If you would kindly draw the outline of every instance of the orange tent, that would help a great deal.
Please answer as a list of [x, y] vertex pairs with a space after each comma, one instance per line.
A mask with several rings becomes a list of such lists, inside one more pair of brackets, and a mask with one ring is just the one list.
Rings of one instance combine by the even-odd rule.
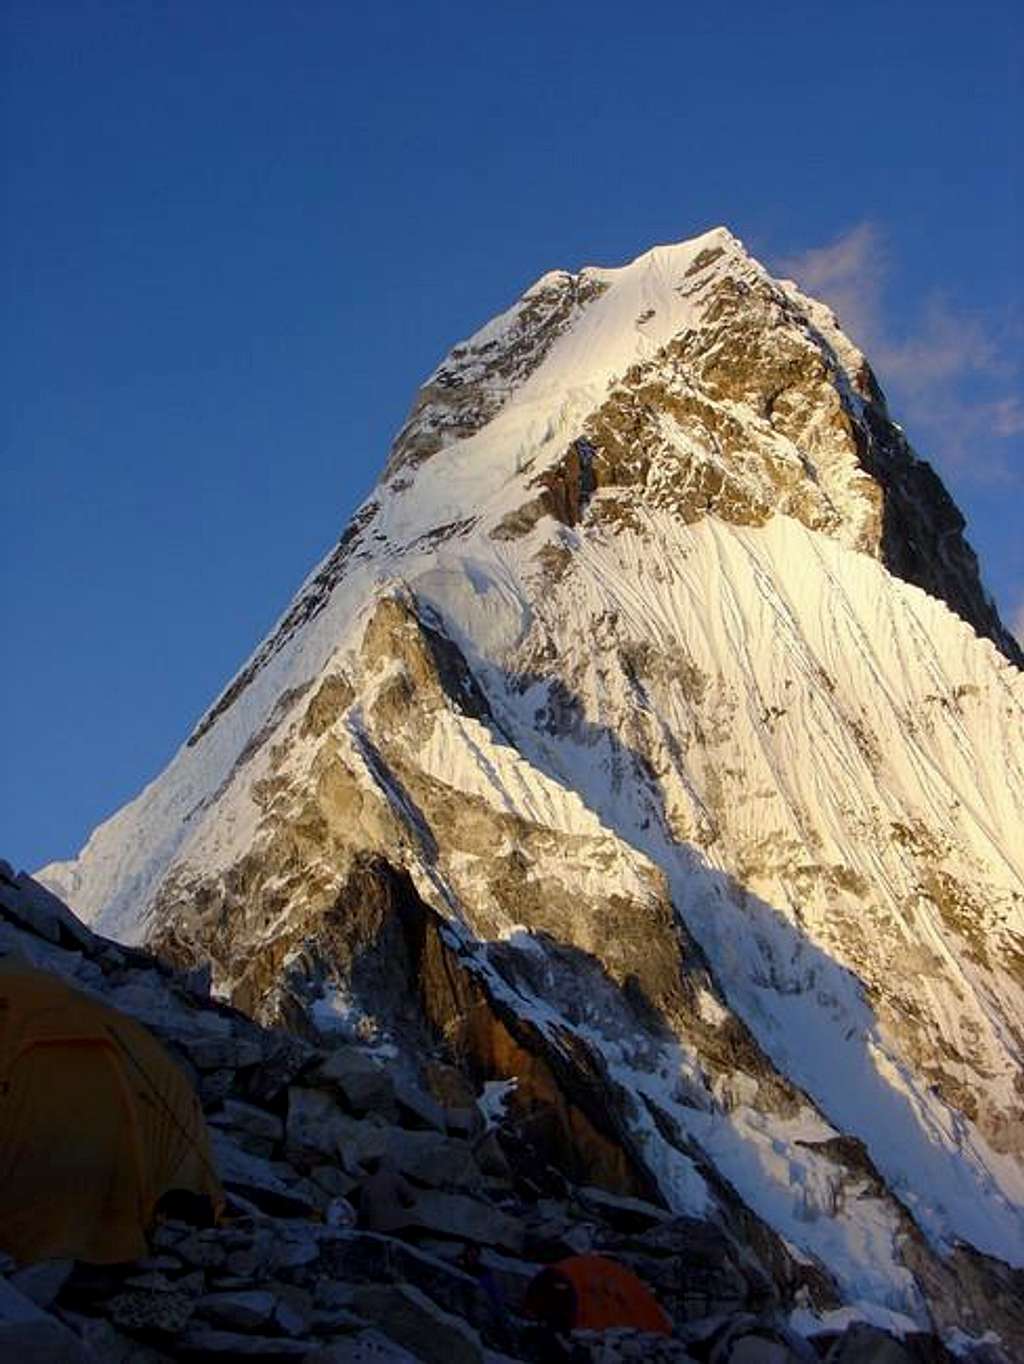
[[208, 1197], [218, 1212], [224, 1197], [212, 1163], [207, 1132], [197, 1096], [185, 1073], [145, 1027], [20, 959], [0, 960], [0, 1248], [24, 1263], [51, 1257], [71, 1257], [95, 1263], [116, 1263], [146, 1254], [146, 1234], [158, 1199], [169, 1190], [185, 1190]]
[[567, 1258], [541, 1271], [532, 1281], [527, 1292], [525, 1305], [527, 1312], [562, 1330], [608, 1330], [618, 1327], [630, 1327], [636, 1330], [671, 1335], [672, 1323], [651, 1292], [635, 1274], [614, 1260], [601, 1255], [580, 1255]]

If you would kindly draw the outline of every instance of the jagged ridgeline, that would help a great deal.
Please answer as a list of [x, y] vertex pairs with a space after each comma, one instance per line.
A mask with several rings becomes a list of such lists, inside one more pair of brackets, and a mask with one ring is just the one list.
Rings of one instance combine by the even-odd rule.
[[1024, 1265], [1024, 797], [1022, 656], [985, 592], [955, 504], [891, 419], [870, 366], [825, 307], [768, 274], [725, 229], [612, 268], [552, 273], [446, 358], [420, 391], [372, 496], [160, 778], [94, 834], [76, 862], [47, 867], [42, 878], [103, 933], [155, 947], [181, 965], [211, 961], [217, 990], [262, 1022], [458, 1064], [477, 1084], [513, 1078], [510, 1106], [572, 1177], [705, 1219], [748, 1215], [830, 1279], [838, 1299], [953, 1333], [980, 1298], [1009, 1332], [996, 1264]]

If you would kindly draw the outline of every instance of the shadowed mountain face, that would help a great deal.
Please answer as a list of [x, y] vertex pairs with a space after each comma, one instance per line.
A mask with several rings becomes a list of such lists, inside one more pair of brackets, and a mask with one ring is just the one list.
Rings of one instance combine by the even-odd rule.
[[76, 862], [46, 868], [44, 879], [101, 929], [187, 962], [210, 959], [219, 989], [260, 1020], [463, 1060], [479, 1080], [516, 1079], [518, 1101], [574, 1176], [657, 1199], [693, 1216], [740, 1209], [832, 1275], [841, 1298], [951, 1330], [968, 1321], [996, 1260], [1024, 1265], [1024, 770], [1019, 739], [1024, 700], [1020, 652], [986, 597], [954, 503], [892, 422], [868, 365], [823, 306], [771, 277], [722, 229], [616, 268], [552, 273], [448, 357], [422, 388], [373, 495], [164, 773], [96, 834]]

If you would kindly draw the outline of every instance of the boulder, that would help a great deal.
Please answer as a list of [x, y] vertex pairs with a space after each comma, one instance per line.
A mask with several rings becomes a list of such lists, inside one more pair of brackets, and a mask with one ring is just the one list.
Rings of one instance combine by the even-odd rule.
[[100, 1357], [87, 1348], [65, 1325], [46, 1313], [9, 1283], [0, 1278], [0, 1359], [14, 1361], [18, 1364], [96, 1364]]
[[768, 1340], [763, 1335], [748, 1335], [743, 1336], [731, 1343], [727, 1354], [714, 1353], [711, 1357], [711, 1364], [799, 1364], [799, 1359], [784, 1342]]
[[582, 1331], [573, 1332], [571, 1338], [574, 1350], [581, 1360], [586, 1360], [588, 1364], [628, 1364], [631, 1360], [641, 1364], [696, 1364], [696, 1358], [679, 1342], [663, 1335], [638, 1331], [627, 1328], [615, 1328], [604, 1332]]
[[220, 1112], [208, 1115], [207, 1120], [210, 1126], [229, 1129], [235, 1142], [245, 1150], [257, 1155], [268, 1157], [272, 1154], [275, 1146], [284, 1137], [284, 1125], [281, 1118], [257, 1106], [234, 1099], [226, 1098]]
[[626, 1232], [642, 1232], [672, 1220], [672, 1214], [665, 1209], [641, 1199], [620, 1195], [592, 1186], [579, 1188], [577, 1196], [582, 1204], [600, 1215], [603, 1220], [614, 1229]]
[[195, 1325], [175, 1342], [175, 1358], [185, 1360], [208, 1360], [236, 1364], [249, 1358], [268, 1360], [284, 1360], [303, 1359], [311, 1351], [311, 1342], [294, 1340], [286, 1337], [271, 1337], [238, 1333]]
[[368, 1232], [352, 1231], [324, 1241], [315, 1292], [317, 1306], [355, 1311], [355, 1285], [398, 1280], [415, 1286], [446, 1310], [478, 1327], [486, 1327], [491, 1319], [490, 1307], [476, 1280], [442, 1259], [389, 1237]]
[[11, 1274], [9, 1279], [10, 1285], [41, 1308], [48, 1308], [54, 1301], [71, 1274], [74, 1263], [71, 1259], [50, 1259], [27, 1265]]
[[278, 1305], [278, 1299], [274, 1294], [263, 1290], [255, 1290], [211, 1293], [203, 1296], [195, 1304], [196, 1315], [218, 1326], [233, 1330], [258, 1331], [272, 1321]]
[[[124, 1280], [124, 1288], [140, 1288], [166, 1292], [172, 1291], [177, 1287], [179, 1291], [187, 1292], [192, 1290], [187, 1286], [182, 1288], [170, 1279], [161, 1271], [146, 1271], [136, 1274], [132, 1274]], [[204, 1277], [201, 1271], [195, 1271], [199, 1274], [198, 1291], [202, 1292]]]
[[274, 1315], [274, 1323], [278, 1330], [289, 1336], [298, 1337], [307, 1335], [311, 1328], [312, 1310], [310, 1296], [292, 1285], [281, 1285], [278, 1289], [278, 1295]]
[[134, 969], [126, 973], [114, 988], [106, 990], [108, 1002], [139, 1020], [182, 1051], [192, 1065], [197, 1066], [192, 1050], [212, 1039], [230, 1039], [232, 1020], [213, 1010], [201, 1010], [180, 998], [169, 988], [163, 976], [156, 969]]
[[279, 1218], [274, 1221], [273, 1231], [274, 1245], [272, 1262], [275, 1272], [298, 1269], [313, 1264], [321, 1254], [322, 1239], [331, 1234], [327, 1229], [300, 1218]]
[[340, 1095], [351, 1112], [360, 1115], [374, 1113], [391, 1120], [397, 1119], [398, 1113], [394, 1084], [389, 1073], [379, 1061], [351, 1047], [342, 1047], [334, 1050], [320, 1068], [319, 1081], [330, 1085]]
[[399, 1076], [394, 1078], [394, 1090], [400, 1119], [404, 1125], [442, 1132], [446, 1130], [445, 1111], [442, 1105], [429, 1093], [407, 1078]]
[[309, 1190], [299, 1185], [293, 1169], [284, 1166], [293, 1181], [287, 1184], [277, 1172], [277, 1167], [265, 1158], [240, 1149], [223, 1130], [211, 1129], [210, 1134], [212, 1152], [219, 1175], [226, 1188], [239, 1192], [261, 1210], [286, 1216], [308, 1215], [321, 1203], [319, 1196], [310, 1197]]
[[352, 1301], [359, 1315], [377, 1326], [391, 1339], [408, 1348], [425, 1364], [483, 1364], [483, 1350], [478, 1336], [464, 1321], [444, 1311], [417, 1289], [407, 1284], [367, 1285], [357, 1290]]
[[246, 1097], [255, 1104], [276, 1104], [297, 1077], [312, 1068], [320, 1055], [317, 1049], [302, 1039], [280, 1030], [261, 1033], [263, 1056], [262, 1063], [245, 1077], [244, 1090]]
[[259, 1064], [263, 1054], [261, 1045], [255, 1037], [229, 1034], [221, 1037], [212, 1036], [197, 1038], [188, 1045], [188, 1057], [199, 1071], [231, 1070], [235, 1071]]
[[428, 1061], [425, 1070], [425, 1080], [430, 1093], [445, 1108], [472, 1108], [476, 1102], [476, 1093], [472, 1084], [463, 1072], [448, 1064], [436, 1061]]
[[496, 1130], [490, 1129], [472, 1143], [473, 1155], [481, 1171], [485, 1176], [507, 1185], [511, 1183], [513, 1177], [511, 1167], [503, 1149]]
[[103, 1319], [64, 1313], [64, 1317], [93, 1358], [107, 1364], [172, 1364], [171, 1356], [149, 1345], [136, 1340], [124, 1334]]
[[854, 1323], [839, 1337], [833, 1342], [826, 1357], [827, 1364], [914, 1364], [915, 1357], [897, 1338], [878, 1328], [865, 1323]]
[[738, 1263], [743, 1257], [731, 1238], [718, 1225], [686, 1217], [679, 1217], [659, 1224], [643, 1234], [615, 1243], [615, 1253], [649, 1283], [672, 1316], [680, 1322], [734, 1314], [756, 1307], [766, 1289], [763, 1273], [754, 1284], [751, 1278], [757, 1267]]
[[482, 1183], [482, 1174], [474, 1159], [470, 1147], [464, 1142], [457, 1141], [434, 1131], [392, 1129], [388, 1144], [388, 1152], [403, 1175], [427, 1185], [467, 1190], [478, 1189]]
[[517, 1254], [521, 1253], [524, 1245], [524, 1233], [519, 1223], [504, 1213], [488, 1204], [464, 1195], [428, 1190], [418, 1196], [415, 1205], [410, 1211], [409, 1224], [448, 1239], [457, 1239], [502, 1249]]
[[315, 1166], [310, 1172], [310, 1177], [317, 1186], [330, 1198], [347, 1197], [358, 1187], [359, 1179], [347, 1174], [336, 1165], [325, 1165]]
[[44, 1316], [39, 1321], [14, 1323], [0, 1320], [0, 1358], [23, 1364], [99, 1364], [106, 1361], [106, 1356], [97, 1355], [55, 1318]]
[[418, 1364], [420, 1356], [411, 1354], [398, 1344], [375, 1330], [363, 1330], [349, 1337], [313, 1351], [305, 1357], [304, 1364]]
[[744, 1315], [734, 1319], [716, 1333], [708, 1356], [709, 1364], [811, 1364], [816, 1358], [813, 1348], [794, 1333], [771, 1322]]
[[469, 1140], [482, 1135], [485, 1128], [485, 1121], [478, 1107], [474, 1105], [464, 1107], [450, 1107], [445, 1110], [445, 1125], [447, 1130], [451, 1135]]
[[188, 1265], [202, 1269], [217, 1269], [224, 1265], [228, 1252], [224, 1239], [214, 1230], [206, 1232], [197, 1232], [178, 1243], [175, 1248], [177, 1255]]
[[342, 1333], [359, 1331], [365, 1324], [363, 1320], [345, 1308], [335, 1307], [333, 1308], [315, 1308], [310, 1317], [310, 1332], [319, 1337], [333, 1337]]
[[54, 944], [75, 947], [88, 951], [98, 945], [96, 938], [61, 900], [25, 873], [14, 874], [8, 863], [4, 863], [5, 871], [0, 872], [0, 910], [16, 924]]
[[204, 1110], [220, 1107], [233, 1090], [236, 1082], [236, 1073], [228, 1068], [199, 1073], [197, 1083], [201, 1102]]
[[239, 1228], [239, 1233], [225, 1240], [226, 1259], [220, 1269], [224, 1275], [253, 1280], [264, 1276], [271, 1271], [277, 1239], [268, 1225], [253, 1225], [244, 1234]]
[[332, 1095], [322, 1090], [292, 1086], [289, 1091], [286, 1137], [288, 1150], [300, 1157], [329, 1157], [334, 1160], [340, 1159], [349, 1171], [356, 1173], [361, 1162], [385, 1154], [391, 1129], [381, 1121], [360, 1120], [353, 1118], [342, 1110]]

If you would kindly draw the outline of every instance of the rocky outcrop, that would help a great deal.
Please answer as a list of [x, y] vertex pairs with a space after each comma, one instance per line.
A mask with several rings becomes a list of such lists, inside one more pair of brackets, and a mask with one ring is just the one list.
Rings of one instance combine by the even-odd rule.
[[554, 271], [535, 284], [499, 322], [454, 349], [418, 392], [412, 411], [394, 441], [383, 478], [392, 480], [430, 458], [450, 442], [474, 435], [487, 425], [543, 361], [550, 348], [584, 308], [603, 293], [607, 286], [593, 274], [585, 271], [578, 275]]
[[[0, 1259], [0, 1348], [34, 1359], [162, 1361], [172, 1359], [515, 1359], [547, 1364], [551, 1340], [519, 1314], [526, 1286], [541, 1264], [576, 1250], [599, 1250], [629, 1265], [652, 1286], [676, 1323], [677, 1339], [644, 1336], [628, 1329], [574, 1334], [580, 1361], [722, 1359], [725, 1339], [780, 1340], [801, 1359], [811, 1357], [806, 1340], [786, 1325], [786, 1315], [800, 1304], [835, 1302], [826, 1283], [777, 1243], [769, 1256], [763, 1239], [744, 1240], [730, 1220], [679, 1219], [653, 1204], [576, 1185], [535, 1158], [527, 1162], [514, 1115], [488, 1119], [472, 1098], [477, 1124], [469, 1131], [456, 1116], [445, 1135], [422, 1126], [430, 1100], [410, 1101], [412, 1087], [429, 1083], [429, 1069], [416, 1079], [368, 1049], [344, 1045], [325, 1050], [261, 1028], [232, 1009], [204, 998], [197, 981], [142, 953], [128, 953], [86, 930], [62, 910], [74, 946], [55, 943], [49, 930], [55, 908], [26, 878], [0, 896], [0, 953], [13, 951], [128, 1010], [157, 1034], [196, 1078], [208, 1120], [218, 1134], [213, 1150], [228, 1194], [228, 1212], [220, 1226], [204, 1229], [166, 1220], [152, 1227], [150, 1255], [136, 1263], [100, 1267], [68, 1262], [21, 1267]], [[405, 1232], [388, 1236], [361, 1231], [349, 1221], [370, 1161], [384, 1148], [398, 1157], [415, 1191]], [[467, 1193], [460, 1170], [481, 1161], [488, 1140], [504, 1148], [510, 1158], [501, 1175], [490, 1172]], [[467, 1241], [481, 1246], [487, 1281], [458, 1264]], [[424, 1163], [414, 1150], [441, 1142], [461, 1156], [447, 1163]], [[480, 1094], [468, 1063], [459, 1094]], [[863, 1348], [856, 1327], [831, 1336]], [[934, 1336], [929, 1360], [949, 1357]], [[896, 1351], [896, 1338], [876, 1331], [875, 1340]], [[451, 1077], [438, 1092], [452, 1094]]]

